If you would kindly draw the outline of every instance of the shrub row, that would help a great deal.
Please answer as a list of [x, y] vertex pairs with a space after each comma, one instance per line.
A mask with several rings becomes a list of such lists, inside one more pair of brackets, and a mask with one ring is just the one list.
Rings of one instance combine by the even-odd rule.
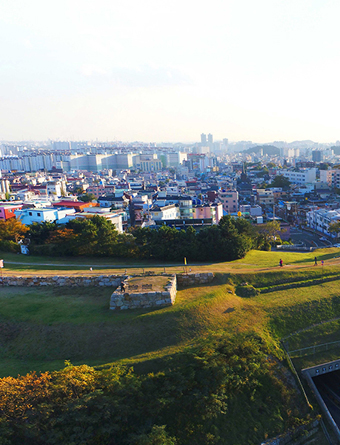
[[246, 285], [242, 286], [237, 286], [236, 289], [236, 294], [241, 297], [245, 298], [249, 298], [257, 296], [260, 292], [260, 291], [253, 286], [251, 285]]
[[263, 288], [257, 288], [260, 294], [261, 293], [268, 293], [281, 290], [286, 290], [294, 288], [307, 287], [309, 286], [321, 284], [325, 282], [335, 281], [340, 280], [340, 275], [336, 275], [338, 276], [329, 276], [322, 278], [309, 280], [301, 281], [285, 284], [274, 286], [267, 287]]

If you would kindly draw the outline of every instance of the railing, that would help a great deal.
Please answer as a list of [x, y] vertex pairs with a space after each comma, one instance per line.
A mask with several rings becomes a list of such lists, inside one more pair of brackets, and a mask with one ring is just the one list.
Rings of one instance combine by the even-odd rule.
[[290, 351], [288, 351], [290, 356], [293, 358], [306, 356], [307, 355], [318, 353], [332, 349], [340, 346], [340, 341], [333, 341], [335, 342], [330, 342], [323, 344], [316, 345], [308, 347]]

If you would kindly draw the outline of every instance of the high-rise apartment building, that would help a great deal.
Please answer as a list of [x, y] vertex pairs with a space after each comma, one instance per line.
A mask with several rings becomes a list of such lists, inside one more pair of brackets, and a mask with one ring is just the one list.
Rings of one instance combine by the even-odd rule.
[[213, 135], [209, 133], [208, 136], [208, 143], [211, 144], [213, 143]]
[[207, 139], [206, 134], [202, 133], [201, 136], [201, 142], [202, 144], [206, 144], [207, 143]]
[[312, 153], [312, 158], [313, 162], [322, 162], [323, 160], [323, 152], [320, 150], [313, 150]]

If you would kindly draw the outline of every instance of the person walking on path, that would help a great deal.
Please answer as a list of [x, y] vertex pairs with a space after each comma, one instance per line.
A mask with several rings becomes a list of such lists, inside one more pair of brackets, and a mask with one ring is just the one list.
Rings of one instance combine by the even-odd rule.
[[124, 292], [125, 290], [125, 285], [123, 281], [122, 280], [120, 287], [121, 285], [121, 292]]
[[313, 265], [317, 266], [318, 265], [317, 258], [317, 257], [314, 258], [315, 264]]

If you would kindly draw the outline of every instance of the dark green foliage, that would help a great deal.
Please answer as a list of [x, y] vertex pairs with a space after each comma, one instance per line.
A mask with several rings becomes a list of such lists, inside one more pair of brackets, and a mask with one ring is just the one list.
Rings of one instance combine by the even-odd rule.
[[250, 223], [243, 218], [235, 219], [229, 216], [223, 217], [217, 226], [210, 226], [197, 232], [191, 227], [185, 230], [178, 230], [165, 225], [158, 229], [142, 228], [136, 228], [129, 234], [118, 234], [112, 224], [100, 216], [95, 216], [88, 219], [79, 218], [71, 221], [64, 226], [51, 223], [34, 224], [30, 226], [29, 238], [31, 239], [31, 252], [43, 254], [74, 255], [126, 257], [144, 259], [158, 259], [164, 261], [182, 261], [185, 256], [190, 261], [228, 261], [241, 258], [252, 248], [259, 244], [259, 237]]
[[242, 286], [237, 286], [236, 289], [236, 294], [241, 297], [246, 298], [254, 297], [260, 293], [261, 292], [254, 287], [255, 286], [249, 285], [246, 285]]
[[90, 202], [96, 199], [96, 197], [91, 193], [84, 193], [86, 194], [82, 194], [79, 196], [78, 197], [79, 200], [86, 203], [89, 202]]
[[198, 232], [191, 227], [181, 230], [164, 225], [157, 229], [143, 228], [137, 228], [126, 234], [118, 234], [113, 224], [101, 216], [94, 216], [90, 218], [80, 218], [70, 221], [64, 226], [53, 223], [34, 224], [30, 226], [31, 253], [67, 255], [74, 256], [102, 256], [123, 257], [143, 259], [154, 259], [164, 261], [183, 261], [184, 256], [190, 261], [228, 261], [242, 258], [254, 246], [257, 235], [249, 222], [242, 218], [236, 219], [229, 216], [223, 217], [218, 224], [205, 228]]
[[82, 218], [71, 220], [66, 224], [66, 228], [70, 229], [74, 232], [75, 236], [72, 242], [72, 246], [74, 249], [74, 254], [102, 256], [109, 256], [113, 255], [116, 241], [118, 237], [118, 233], [114, 225], [109, 221], [102, 217], [96, 215], [90, 218]]
[[[68, 363], [65, 369], [51, 374], [47, 373], [41, 375], [29, 374], [24, 377], [0, 379], [0, 423], [1, 443], [34, 445], [51, 444], [79, 444], [164, 445], [219, 444], [242, 445], [249, 443], [260, 443], [267, 435], [277, 434], [305, 414], [293, 396], [293, 391], [288, 390], [279, 379], [283, 377], [275, 361], [270, 359], [265, 344], [255, 333], [240, 335], [231, 340], [221, 337], [206, 339], [197, 347], [173, 357], [163, 372], [139, 376], [130, 368], [116, 367], [97, 371], [87, 366], [75, 367]], [[292, 416], [287, 415], [292, 410]]]
[[5, 252], [9, 252], [16, 253], [20, 252], [20, 247], [16, 242], [9, 240], [1, 240], [0, 243], [0, 251]]
[[39, 223], [35, 222], [29, 226], [29, 232], [27, 236], [31, 241], [32, 244], [40, 245], [45, 243], [46, 241], [49, 237], [51, 232], [57, 229], [58, 227], [57, 223], [55, 222], [45, 221], [41, 223]]
[[169, 437], [165, 429], [165, 425], [161, 426], [154, 425], [150, 433], [148, 434], [143, 434], [138, 437], [134, 441], [133, 438], [131, 443], [137, 445], [176, 445], [177, 441], [175, 437]]
[[277, 175], [271, 183], [271, 184], [268, 185], [268, 188], [280, 187], [284, 189], [288, 189], [291, 183], [285, 176], [281, 175]]

